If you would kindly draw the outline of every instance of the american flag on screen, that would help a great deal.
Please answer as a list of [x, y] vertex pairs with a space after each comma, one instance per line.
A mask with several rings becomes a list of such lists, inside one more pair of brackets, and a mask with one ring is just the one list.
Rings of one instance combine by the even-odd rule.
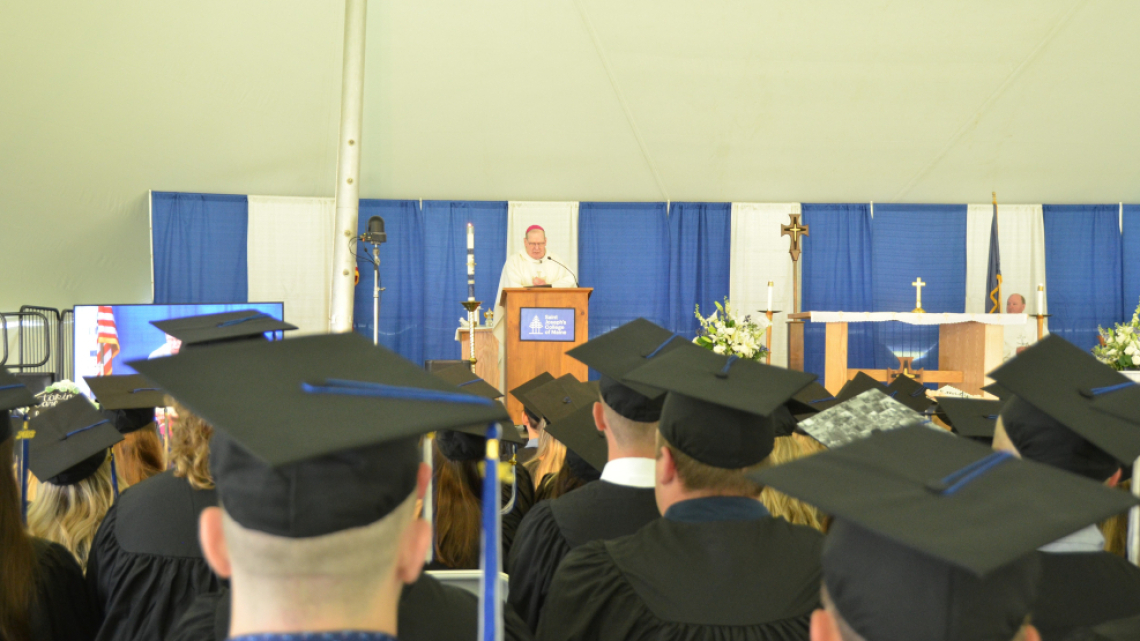
[[115, 322], [111, 306], [99, 306], [97, 314], [97, 332], [96, 341], [98, 345], [97, 360], [100, 376], [112, 376], [113, 360], [120, 350]]

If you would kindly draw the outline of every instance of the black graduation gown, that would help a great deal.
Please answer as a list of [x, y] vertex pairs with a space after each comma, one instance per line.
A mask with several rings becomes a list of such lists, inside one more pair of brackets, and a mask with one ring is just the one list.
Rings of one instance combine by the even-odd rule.
[[186, 479], [174, 476], [171, 470], [144, 481], [126, 490], [108, 512], [94, 539], [87, 569], [87, 579], [103, 612], [103, 622], [96, 641], [134, 641], [140, 639], [163, 639], [197, 595], [220, 589], [221, 581], [208, 566], [198, 545], [198, 517], [203, 509], [218, 504], [214, 490], [194, 490]]
[[710, 640], [727, 641], [808, 639], [811, 612], [819, 606], [821, 533], [769, 516], [748, 519], [693, 522], [674, 520], [672, 507], [665, 517], [651, 522], [633, 535], [609, 541], [593, 541], [570, 552], [560, 566], [551, 585], [536, 636], [541, 641], [570, 640]]
[[39, 641], [87, 641], [94, 636], [99, 627], [99, 617], [91, 594], [83, 578], [83, 572], [75, 559], [67, 549], [56, 543], [33, 538], [32, 542], [36, 560], [36, 571], [35, 578], [36, 598], [30, 617], [32, 639]]
[[1107, 552], [1087, 553], [1058, 553], [1038, 552], [1043, 571], [1037, 601], [1033, 609], [1033, 624], [1041, 633], [1043, 641], [1063, 641], [1070, 638], [1081, 638], [1079, 632], [1107, 622], [1140, 616], [1140, 569], [1122, 558]]
[[[398, 612], [398, 636], [401, 641], [476, 641], [478, 626], [478, 599], [472, 594], [459, 588], [444, 584], [423, 572], [417, 582], [403, 589]], [[173, 630], [167, 641], [221, 641], [227, 638], [230, 615], [229, 591], [224, 590], [198, 597]], [[533, 638], [528, 628], [509, 606], [504, 605], [505, 639], [512, 641], [527, 641]]]
[[612, 539], [633, 534], [646, 524], [659, 518], [654, 489], [629, 487], [598, 480], [556, 499], [540, 502], [523, 519], [511, 550], [507, 565], [510, 576], [509, 601], [532, 630], [537, 628], [541, 611], [558, 565], [571, 550], [591, 541]]
[[[515, 469], [517, 493], [514, 506], [509, 513], [501, 517], [501, 552], [504, 565], [514, 541], [520, 524], [527, 513], [531, 510], [535, 503], [535, 492], [531, 475], [527, 469], [520, 465], [516, 465]], [[434, 559], [425, 569], [431, 570], [478, 569], [477, 565], [473, 567], [452, 567], [444, 564], [438, 559]], [[501, 488], [501, 504], [505, 507], [510, 501], [512, 489], [510, 485], [503, 484]]]

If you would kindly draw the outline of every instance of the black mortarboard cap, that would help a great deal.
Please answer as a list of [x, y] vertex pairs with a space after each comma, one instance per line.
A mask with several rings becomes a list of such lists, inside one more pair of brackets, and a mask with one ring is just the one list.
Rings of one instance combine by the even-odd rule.
[[798, 428], [830, 449], [867, 437], [874, 431], [896, 429], [914, 424], [929, 423], [924, 416], [886, 395], [884, 387], [870, 389], [853, 398], [800, 422]]
[[75, 396], [55, 406], [42, 412], [32, 419], [29, 426], [35, 433], [29, 444], [29, 468], [38, 479], [57, 485], [67, 485], [76, 483], [92, 475], [102, 464], [106, 457], [106, 450], [124, 438], [109, 421], [85, 396]]
[[668, 442], [685, 454], [707, 465], [728, 469], [739, 469], [760, 463], [772, 450], [775, 430], [770, 416], [792, 396], [815, 379], [815, 375], [776, 367], [734, 357], [727, 357], [700, 348], [679, 350], [652, 359], [624, 378], [668, 390], [658, 429]]
[[467, 364], [457, 364], [432, 373], [452, 385], [470, 393], [476, 394], [493, 400], [504, 396], [499, 390], [473, 372]]
[[1136, 425], [1140, 425], [1140, 384], [1134, 383], [1130, 386], [1124, 385], [1119, 389], [1110, 393], [1104, 393], [1096, 397], [1093, 401], [1092, 406], [1094, 410], [1128, 421]]
[[[483, 461], [486, 456], [486, 445], [487, 425], [471, 425], [452, 429], [438, 431], [435, 438], [443, 455], [453, 461]], [[521, 446], [527, 442], [513, 426], [503, 425], [499, 440]], [[502, 405], [496, 400], [496, 404]]]
[[0, 443], [6, 441], [16, 429], [9, 419], [9, 410], [32, 406], [40, 403], [25, 385], [14, 376], [10, 374], [6, 368], [0, 366]]
[[791, 398], [787, 404], [791, 413], [798, 416], [818, 413], [832, 407], [840, 402], [836, 397], [829, 392], [818, 381], [814, 381]]
[[843, 402], [851, 399], [868, 390], [873, 389], [885, 390], [886, 386], [880, 382], [863, 372], [858, 372], [855, 376], [846, 383], [844, 385], [836, 396], [837, 402]]
[[1120, 462], [1113, 456], [1084, 438], [1054, 418], [1017, 396], [1011, 396], [1004, 404], [1000, 413], [1004, 431], [1022, 458], [1035, 461], [1103, 482], [1122, 468]]
[[1094, 409], [1094, 403], [1100, 395], [1112, 395], [1128, 388], [1129, 379], [1098, 361], [1090, 354], [1056, 335], [1049, 335], [991, 373], [991, 378], [1015, 395], [1122, 462], [1130, 463], [1140, 456], [1140, 428], [1134, 422]]
[[529, 399], [528, 393], [556, 379], [548, 372], [543, 372], [526, 382], [511, 390], [510, 394], [516, 398], [524, 407], [527, 411], [536, 416], [541, 417], [541, 414]]
[[839, 614], [866, 639], [1005, 640], [1013, 637], [1033, 603], [1039, 572], [1032, 550], [1107, 517], [1121, 513], [1137, 502], [1130, 495], [1049, 467], [991, 450], [981, 444], [915, 426], [878, 434], [834, 450], [749, 474], [755, 480], [837, 517], [826, 542], [822, 560], [824, 582]]
[[110, 418], [114, 426], [122, 435], [136, 431], [154, 423], [156, 408], [165, 406], [165, 395], [162, 390], [153, 386], [143, 376], [135, 374], [99, 377], [85, 377], [85, 381], [91, 390], [105, 415]]
[[927, 389], [911, 377], [904, 375], [898, 375], [886, 389], [887, 395], [920, 414], [936, 403], [926, 396]]
[[567, 416], [548, 425], [546, 429], [551, 435], [595, 469], [601, 472], [608, 460], [608, 447], [606, 439], [597, 428], [594, 422], [592, 405], [581, 407]]
[[182, 341], [184, 347], [199, 347], [204, 345], [262, 338], [266, 332], [292, 330], [297, 327], [254, 309], [203, 315], [156, 321], [151, 321], [152, 325], [167, 334]]
[[996, 383], [990, 383], [982, 388], [982, 390], [991, 394], [999, 400], [1004, 401], [1013, 395], [1007, 389]]
[[311, 537], [372, 524], [403, 502], [414, 491], [420, 458], [417, 437], [427, 432], [507, 420], [507, 414], [499, 403], [462, 391], [358, 335], [351, 333], [308, 337], [274, 342], [252, 341], [186, 351], [172, 357], [129, 364], [215, 428], [211, 449], [211, 466], [221, 502], [231, 517], [245, 527], [281, 537]]
[[993, 400], [947, 397], [941, 397], [938, 401], [940, 409], [955, 432], [964, 437], [984, 439], [992, 439], [994, 432], [996, 421], [1001, 411], [1003, 403], [999, 400]]
[[572, 374], [567, 374], [531, 390], [526, 394], [537, 409], [535, 413], [546, 418], [549, 423], [554, 423], [568, 416], [576, 410], [585, 407], [592, 407], [593, 403], [598, 401], [599, 395], [597, 389], [587, 383], [580, 382]]
[[631, 420], [641, 422], [654, 422], [658, 420], [664, 400], [664, 390], [635, 382], [621, 380], [630, 372], [644, 364], [647, 360], [677, 349], [701, 349], [680, 336], [643, 318], [639, 318], [571, 350], [566, 353], [601, 373], [600, 386], [603, 401], [620, 415]]

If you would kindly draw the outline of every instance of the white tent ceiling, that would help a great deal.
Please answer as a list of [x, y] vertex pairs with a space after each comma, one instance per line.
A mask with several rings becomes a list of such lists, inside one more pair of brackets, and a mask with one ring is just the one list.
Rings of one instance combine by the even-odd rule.
[[[986, 202], [994, 189], [1004, 202], [1140, 202], [1140, 130], [1132, 115], [1140, 96], [1140, 2], [1102, 0], [761, 2], [757, 0], [479, 0], [370, 2], [361, 192], [366, 197], [567, 200], [847, 201]], [[95, 3], [0, 0], [0, 235], [3, 245], [0, 310], [28, 303], [63, 305], [96, 301], [145, 301], [150, 297], [146, 190], [330, 196], [335, 178], [343, 3], [336, 0], [222, 0], [188, 3], [118, 0]]]

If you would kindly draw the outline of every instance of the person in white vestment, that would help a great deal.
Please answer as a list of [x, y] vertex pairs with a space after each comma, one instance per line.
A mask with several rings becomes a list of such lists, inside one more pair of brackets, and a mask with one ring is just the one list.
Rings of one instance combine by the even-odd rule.
[[[1037, 341], [1037, 333], [1036, 322], [1027, 322], [1022, 325], [1004, 325], [1004, 341], [1003, 360], [1009, 360]], [[1007, 298], [1006, 314], [1018, 314], [1025, 313], [1026, 302], [1022, 294], [1014, 293]]]
[[505, 389], [504, 345], [506, 324], [503, 320], [506, 310], [499, 305], [503, 288], [533, 287], [546, 286], [562, 288], [576, 287], [575, 275], [565, 266], [565, 261], [546, 250], [547, 241], [544, 229], [537, 225], [532, 225], [525, 231], [524, 250], [508, 257], [502, 271], [494, 306], [493, 332], [499, 344], [499, 366], [501, 381], [500, 389]]

